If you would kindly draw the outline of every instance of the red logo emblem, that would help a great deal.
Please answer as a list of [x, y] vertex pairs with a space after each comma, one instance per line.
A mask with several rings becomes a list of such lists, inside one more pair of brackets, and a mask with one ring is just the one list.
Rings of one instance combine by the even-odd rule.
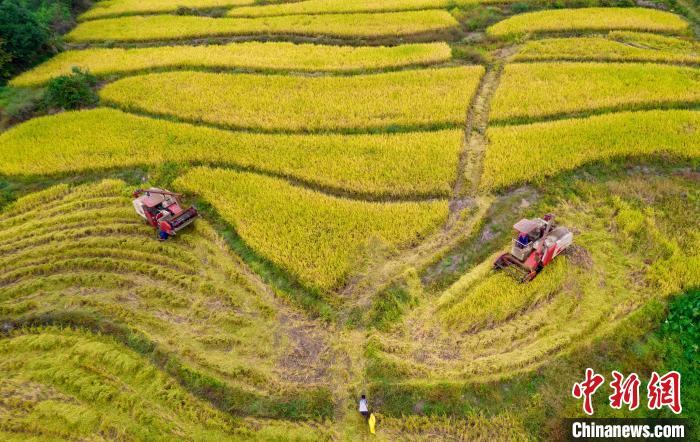
[[639, 387], [641, 382], [636, 373], [632, 373], [625, 379], [624, 375], [617, 371], [613, 371], [612, 375], [614, 379], [610, 384], [614, 391], [612, 395], [609, 396], [610, 406], [615, 409], [621, 409], [623, 404], [627, 404], [630, 410], [634, 410], [638, 408], [639, 404]]
[[656, 372], [652, 372], [652, 375], [647, 387], [648, 393], [648, 409], [660, 409], [666, 405], [676, 414], [681, 413], [682, 409], [680, 398], [680, 388], [681, 374], [675, 371], [671, 371], [663, 376], [659, 376]]
[[583, 398], [583, 410], [586, 414], [591, 415], [593, 414], [592, 396], [596, 391], [604, 382], [604, 376], [597, 374], [591, 368], [587, 368], [584, 382], [573, 384], [572, 393], [573, 397], [578, 399]]

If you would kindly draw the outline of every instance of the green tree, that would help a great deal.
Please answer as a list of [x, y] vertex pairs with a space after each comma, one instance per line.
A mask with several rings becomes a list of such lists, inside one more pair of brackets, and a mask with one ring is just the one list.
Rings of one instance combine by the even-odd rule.
[[0, 5], [0, 39], [4, 40], [4, 50], [11, 58], [10, 64], [12, 73], [30, 67], [41, 60], [46, 52], [50, 34], [48, 30], [37, 19], [35, 15], [17, 0], [1, 0]]
[[13, 57], [6, 51], [4, 46], [5, 44], [4, 40], [0, 37], [0, 84], [2, 84], [2, 79], [7, 78], [11, 75], [12, 69], [11, 62]]

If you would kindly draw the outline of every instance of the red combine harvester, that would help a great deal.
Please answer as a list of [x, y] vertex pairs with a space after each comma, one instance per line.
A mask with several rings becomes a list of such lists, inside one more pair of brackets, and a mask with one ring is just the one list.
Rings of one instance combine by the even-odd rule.
[[543, 219], [537, 218], [533, 220], [523, 219], [517, 222], [513, 227], [518, 233], [518, 237], [514, 241], [510, 252], [502, 254], [494, 263], [494, 270], [504, 270], [521, 282], [528, 282], [535, 278], [540, 271], [549, 264], [552, 260], [573, 243], [573, 233], [565, 227], [557, 227], [554, 221], [554, 215], [548, 213]]
[[199, 215], [197, 210], [192, 206], [183, 210], [180, 200], [183, 195], [156, 188], [151, 188], [147, 189], [137, 189], [133, 194], [134, 198], [133, 203], [135, 209], [138, 214], [145, 219], [148, 224], [157, 229], [161, 240], [164, 240], [191, 224]]

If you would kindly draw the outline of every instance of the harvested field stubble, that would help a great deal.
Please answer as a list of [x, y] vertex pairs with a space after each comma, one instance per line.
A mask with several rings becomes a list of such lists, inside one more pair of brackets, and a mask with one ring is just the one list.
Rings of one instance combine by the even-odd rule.
[[[131, 351], [110, 339], [64, 329], [48, 329], [43, 331], [14, 336], [0, 341], [0, 402], [9, 401], [0, 413], [0, 430], [23, 439], [30, 435], [43, 439], [99, 438], [100, 434], [108, 433], [117, 439], [136, 439], [163, 440], [181, 436], [232, 439], [234, 427], [229, 419], [217, 410], [192, 396], [166, 375]], [[23, 395], [25, 401], [18, 401]]]
[[[223, 391], [239, 399], [228, 400], [227, 408], [238, 414], [277, 416], [276, 404], [283, 401], [296, 408], [296, 413], [307, 415], [326, 408], [321, 398], [329, 396], [327, 390], [318, 385], [325, 377], [324, 361], [330, 354], [323, 335], [312, 321], [308, 321], [306, 340], [318, 349], [315, 355], [289, 360], [289, 354], [299, 354], [300, 342], [291, 338], [295, 314], [258, 285], [240, 259], [231, 254], [224, 241], [204, 219], [178, 234], [176, 241], [158, 242], [151, 228], [144, 225], [133, 211], [129, 191], [122, 181], [107, 180], [74, 188], [60, 185], [18, 200], [0, 213], [0, 319], [20, 324], [38, 319], [40, 324], [50, 323], [52, 317], [60, 323], [93, 329], [106, 322], [105, 330], [124, 330], [149, 344], [134, 344], [135, 348], [158, 346], [158, 351], [170, 358], [171, 372], [179, 373], [182, 382], [215, 374], [219, 395]], [[299, 379], [306, 379], [303, 392], [298, 387]]]
[[261, 440], [330, 440], [330, 432], [318, 425], [266, 419], [234, 418], [188, 392], [172, 378], [135, 352], [109, 338], [67, 328], [43, 327], [14, 333], [0, 342], [0, 434], [6, 440], [102, 440], [107, 433], [111, 439], [165, 441], [178, 439], [248, 441], [257, 438]]
[[700, 209], [698, 186], [691, 178], [638, 173], [600, 182], [593, 180], [571, 180], [569, 186], [550, 187], [551, 201], [544, 210], [557, 214], [558, 222], [574, 230], [577, 253], [560, 256], [527, 285], [521, 285], [502, 274], [490, 273], [495, 254], [472, 269], [440, 296], [436, 303], [423, 303], [407, 314], [386, 334], [375, 333], [367, 347], [369, 363], [379, 391], [390, 378], [398, 388], [419, 385], [438, 392], [446, 384], [464, 382], [477, 383], [507, 377], [548, 364], [561, 355], [573, 352], [597, 339], [601, 342], [642, 320], [647, 306], [656, 306], [666, 298], [698, 286], [700, 274], [694, 270], [700, 263], [700, 234], [698, 218], [686, 216]]

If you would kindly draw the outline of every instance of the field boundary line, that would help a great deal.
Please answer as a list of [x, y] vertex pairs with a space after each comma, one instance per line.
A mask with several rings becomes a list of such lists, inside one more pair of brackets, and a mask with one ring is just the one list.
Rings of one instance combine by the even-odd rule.
[[606, 107], [595, 109], [589, 109], [578, 112], [559, 113], [537, 117], [512, 117], [505, 119], [496, 119], [491, 121], [491, 126], [496, 127], [505, 127], [527, 125], [574, 119], [582, 119], [602, 115], [629, 112], [643, 112], [656, 110], [661, 111], [684, 110], [695, 111], [700, 110], [700, 100], [696, 101], [687, 101], [660, 103], [646, 103], [625, 105], [625, 104], [615, 107]]
[[109, 41], [103, 40], [79, 41], [70, 41], [65, 43], [66, 50], [93, 48], [128, 48], [143, 47], [220, 44], [251, 41], [264, 42], [278, 42], [307, 43], [336, 46], [396, 46], [413, 43], [451, 42], [457, 40], [462, 29], [452, 28], [442, 32], [436, 31], [421, 32], [400, 37], [385, 36], [369, 37], [359, 37], [359, 36], [343, 38], [325, 35], [321, 36], [308, 36], [293, 34], [263, 34], [257, 35], [253, 34], [234, 36], [214, 36], [208, 37], [156, 40], [126, 41]]
[[[402, 133], [425, 132], [433, 132], [445, 130], [457, 130], [462, 127], [461, 123], [444, 122], [435, 124], [397, 125], [390, 125], [377, 127], [359, 128], [322, 129], [305, 131], [284, 129], [269, 129], [258, 127], [251, 127], [231, 125], [220, 123], [207, 122], [194, 118], [184, 118], [164, 113], [152, 112], [121, 105], [108, 99], [101, 99], [101, 106], [121, 111], [128, 114], [179, 123], [184, 123], [196, 126], [207, 127], [214, 129], [256, 134], [283, 135], [388, 135]], [[308, 78], [320, 78], [310, 76]]]
[[563, 57], [540, 59], [534, 58], [521, 58], [514, 61], [514, 63], [523, 64], [533, 63], [531, 64], [551, 63], [555, 64], [560, 62], [575, 63], [592, 63], [625, 64], [634, 64], [649, 63], [666, 65], [684, 67], [695, 67], [700, 66], [700, 58], [696, 61], [689, 61], [685, 62], [681, 61], [666, 61], [662, 59], [643, 59], [639, 58], [619, 59], [601, 58]]
[[[426, 69], [439, 69], [460, 66], [471, 66], [471, 64], [456, 63], [453, 59], [445, 61], [419, 62], [396, 66], [373, 68], [357, 68], [345, 70], [333, 69], [307, 70], [291, 69], [259, 68], [243, 66], [217, 66], [213, 67], [200, 65], [182, 66], [175, 65], [141, 69], [137, 70], [116, 72], [105, 74], [99, 74], [91, 73], [101, 80], [101, 86], [126, 78], [151, 74], [187, 71], [206, 73], [265, 75], [273, 76], [278, 75], [301, 77], [350, 77]], [[37, 87], [45, 85], [52, 80], [48, 79], [39, 83], [27, 87]], [[64, 74], [58, 73], [53, 78]], [[84, 49], [72, 51], [78, 52]]]

